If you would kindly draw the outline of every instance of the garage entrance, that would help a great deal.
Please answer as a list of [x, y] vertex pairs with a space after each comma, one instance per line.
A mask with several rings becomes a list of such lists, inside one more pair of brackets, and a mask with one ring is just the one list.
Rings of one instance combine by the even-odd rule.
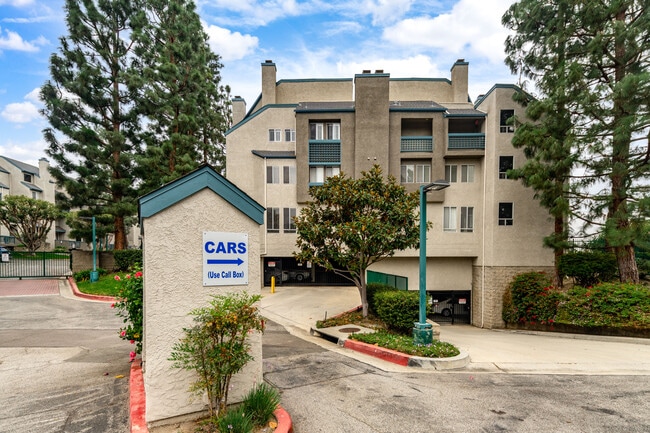
[[429, 315], [430, 319], [437, 323], [446, 324], [471, 324], [471, 291], [427, 291], [428, 302], [431, 304], [433, 313]]

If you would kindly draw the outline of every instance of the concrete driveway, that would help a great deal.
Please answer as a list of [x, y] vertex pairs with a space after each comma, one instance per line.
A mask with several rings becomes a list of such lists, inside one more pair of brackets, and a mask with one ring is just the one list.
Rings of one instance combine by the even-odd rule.
[[134, 347], [118, 338], [118, 330], [122, 323], [108, 303], [83, 300], [73, 296], [65, 280], [1, 280], [0, 285], [0, 393], [3, 397], [0, 407], [0, 432], [127, 432], [129, 428], [128, 415], [128, 397], [129, 353]]

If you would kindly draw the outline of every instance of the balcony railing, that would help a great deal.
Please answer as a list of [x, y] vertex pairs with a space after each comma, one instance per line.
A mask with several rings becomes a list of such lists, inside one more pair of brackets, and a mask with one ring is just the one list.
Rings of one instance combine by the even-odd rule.
[[433, 152], [433, 138], [430, 136], [401, 136], [401, 152]]
[[448, 133], [448, 149], [485, 149], [485, 133]]

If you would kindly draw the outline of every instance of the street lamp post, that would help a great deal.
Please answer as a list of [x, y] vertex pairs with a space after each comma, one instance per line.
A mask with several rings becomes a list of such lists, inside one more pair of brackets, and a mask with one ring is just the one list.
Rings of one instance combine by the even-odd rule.
[[97, 261], [96, 254], [97, 249], [96, 246], [96, 223], [95, 216], [90, 217], [92, 218], [86, 217], [79, 217], [80, 219], [89, 220], [89, 218], [92, 222], [92, 236], [93, 242], [92, 240], [93, 248], [93, 268], [90, 274], [90, 282], [94, 282], [98, 281], [99, 277], [99, 273], [96, 265]]
[[419, 322], [415, 323], [413, 331], [414, 344], [419, 345], [431, 344], [433, 340], [433, 334], [432, 325], [426, 322], [426, 243], [427, 227], [426, 204], [426, 194], [430, 191], [437, 191], [449, 187], [449, 182], [445, 180], [438, 180], [431, 183], [420, 186], [420, 236], [419, 273]]

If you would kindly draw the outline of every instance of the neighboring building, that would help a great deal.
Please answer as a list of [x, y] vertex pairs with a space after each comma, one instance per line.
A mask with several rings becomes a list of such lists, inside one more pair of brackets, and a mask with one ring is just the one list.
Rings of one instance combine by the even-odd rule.
[[[55, 203], [56, 184], [49, 172], [49, 163], [47, 159], [41, 157], [38, 167], [0, 155], [0, 200], [9, 195], [20, 195]], [[66, 234], [69, 230], [65, 223], [65, 219], [56, 221], [46, 240], [45, 250], [50, 250], [59, 245], [69, 248], [75, 243], [67, 239]], [[7, 228], [0, 225], [0, 245], [11, 248], [17, 246], [17, 240], [10, 235]]]
[[[521, 165], [525, 158], [523, 152], [511, 146], [514, 129], [506, 120], [513, 115], [524, 116], [524, 109], [511, 98], [520, 89], [512, 85], [496, 85], [472, 104], [468, 95], [468, 63], [459, 59], [451, 69], [451, 78], [419, 78], [393, 79], [382, 71], [364, 71], [351, 79], [276, 80], [276, 64], [271, 61], [262, 62], [262, 93], [247, 113], [244, 99], [233, 98], [233, 127], [227, 132], [226, 155], [227, 178], [266, 208], [266, 224], [262, 228], [261, 266], [266, 284], [272, 275], [285, 283], [324, 284], [333, 282], [327, 273], [295, 262], [292, 256], [297, 239], [292, 218], [309, 199], [309, 187], [323, 183], [327, 177], [342, 172], [355, 178], [375, 164], [381, 165], [385, 173], [394, 175], [408, 191], [416, 191], [421, 184], [444, 178], [452, 184], [448, 189], [428, 193], [427, 216], [432, 223], [427, 242], [427, 290], [440, 293], [441, 297], [453, 291], [471, 299], [471, 321], [475, 326], [503, 327], [501, 316], [502, 293], [513, 275], [530, 270], [549, 270], [553, 262], [552, 252], [543, 246], [543, 237], [553, 232], [553, 225], [547, 213], [533, 197], [535, 193], [517, 181], [507, 179], [506, 170]], [[419, 282], [418, 249], [400, 252], [372, 267], [373, 275], [400, 279], [409, 290], [417, 290]]]

